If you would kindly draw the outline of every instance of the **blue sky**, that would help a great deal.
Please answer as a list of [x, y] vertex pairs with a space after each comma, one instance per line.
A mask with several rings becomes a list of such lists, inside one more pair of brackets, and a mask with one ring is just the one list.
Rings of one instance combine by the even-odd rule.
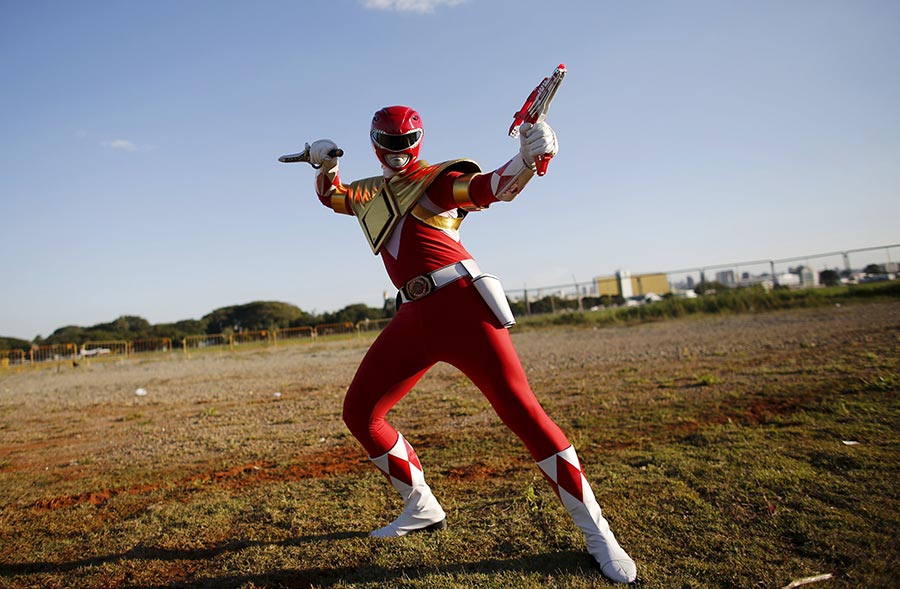
[[317, 203], [309, 166], [278, 164], [277, 157], [317, 138], [330, 137], [345, 149], [341, 176], [347, 181], [380, 172], [367, 137], [372, 112], [388, 104], [408, 104], [420, 110], [427, 129], [421, 156], [432, 162], [467, 156], [492, 170], [517, 152], [517, 142], [505, 135], [512, 115], [535, 84], [561, 62], [570, 70], [549, 115], [561, 145], [546, 177], [534, 180], [517, 200], [468, 217], [462, 239], [484, 269], [500, 276], [509, 289], [583, 281], [624, 268], [636, 273], [900, 243], [900, 4], [891, 0], [617, 1], [387, 0], [83, 2], [46, 1], [0, 3], [0, 231], [4, 253], [0, 279], [0, 335], [32, 339], [66, 325], [90, 326], [128, 313], [159, 323], [200, 317], [218, 307], [258, 300], [288, 301], [308, 311], [330, 311], [358, 301], [378, 307], [390, 283], [352, 218], [336, 215]]

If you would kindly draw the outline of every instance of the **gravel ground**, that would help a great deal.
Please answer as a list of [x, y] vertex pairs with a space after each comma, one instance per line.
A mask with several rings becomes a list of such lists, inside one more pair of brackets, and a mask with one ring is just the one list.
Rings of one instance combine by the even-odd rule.
[[[342, 396], [370, 340], [350, 340], [235, 353], [213, 353], [96, 361], [44, 370], [0, 373], [0, 471], [22, 481], [3, 501], [29, 503], [47, 486], [66, 492], [79, 493], [78, 480], [84, 476], [108, 476], [110, 480], [131, 468], [150, 469], [161, 476], [206, 468], [217, 460], [223, 465], [261, 461], [287, 461], [327, 449], [356, 447], [340, 420]], [[751, 356], [770, 357], [788, 349], [815, 363], [817, 347], [850, 347], [864, 341], [875, 330], [900, 334], [900, 303], [875, 303], [761, 314], [705, 317], [613, 328], [560, 328], [515, 332], [513, 338], [535, 391], [560, 391], [573, 379], [603, 379], [633, 366], [645, 367], [690, 358], [696, 360]], [[451, 417], [466, 425], [496, 419], [469, 382], [450, 366], [437, 365], [395, 411], [398, 423], [413, 422], [412, 412], [399, 409], [418, 397], [440, 396], [450, 408]], [[146, 389], [146, 396], [135, 395], [137, 388]]]

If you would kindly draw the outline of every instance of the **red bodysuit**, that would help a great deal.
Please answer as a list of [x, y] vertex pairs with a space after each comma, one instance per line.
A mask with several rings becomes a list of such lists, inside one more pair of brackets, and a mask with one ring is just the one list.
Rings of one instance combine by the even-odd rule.
[[[537, 462], [570, 446], [566, 436], [544, 411], [531, 390], [507, 329], [501, 326], [467, 276], [436, 290], [424, 298], [403, 303], [395, 316], [367, 352], [348, 390], [343, 407], [343, 420], [371, 457], [383, 455], [397, 443], [398, 433], [384, 418], [390, 410], [435, 363], [442, 361], [457, 367], [482, 391], [500, 418], [524, 443]], [[472, 257], [462, 245], [455, 229], [437, 229], [407, 211], [398, 221], [379, 252], [392, 282], [398, 289], [415, 277]], [[418, 202], [432, 212], [454, 218], [460, 205], [453, 185], [465, 175], [450, 168], [433, 179]], [[496, 201], [495, 190], [503, 168], [491, 174], [475, 174], [467, 184], [470, 209], [484, 208]], [[338, 212], [353, 214], [346, 188], [336, 177], [326, 178], [322, 174], [317, 185], [322, 203]]]
[[636, 577], [635, 563], [618, 544], [583, 473], [576, 452], [558, 426], [548, 417], [531, 390], [505, 324], [512, 324], [507, 302], [495, 278], [481, 273], [460, 241], [458, 231], [462, 211], [480, 210], [499, 200], [512, 200], [537, 169], [529, 163], [540, 157], [551, 158], [557, 151], [555, 134], [543, 121], [520, 131], [520, 153], [493, 173], [483, 174], [474, 162], [460, 159], [431, 167], [417, 158], [424, 130], [418, 113], [408, 107], [392, 105], [375, 113], [370, 133], [373, 146], [385, 170], [384, 177], [370, 178], [344, 185], [338, 179], [338, 160], [342, 153], [331, 140], [319, 140], [302, 152], [281, 161], [308, 161], [319, 168], [315, 184], [322, 203], [337, 212], [355, 215], [373, 251], [380, 255], [393, 284], [401, 290], [405, 302], [367, 352], [345, 396], [342, 419], [404, 501], [404, 512], [389, 524], [370, 533], [381, 539], [445, 527], [446, 515], [426, 482], [421, 464], [410, 443], [384, 419], [390, 410], [436, 362], [445, 362], [459, 368], [481, 390], [503, 422], [521, 439], [578, 527], [584, 532], [588, 551], [606, 576], [617, 582], [633, 582]]

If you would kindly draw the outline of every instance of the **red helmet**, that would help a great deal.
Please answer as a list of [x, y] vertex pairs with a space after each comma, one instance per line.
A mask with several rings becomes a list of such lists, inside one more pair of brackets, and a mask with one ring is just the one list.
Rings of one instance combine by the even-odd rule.
[[411, 166], [418, 158], [424, 131], [420, 115], [410, 107], [404, 106], [390, 106], [377, 111], [373, 117], [371, 129], [371, 140], [377, 156], [382, 164], [395, 171], [403, 170]]

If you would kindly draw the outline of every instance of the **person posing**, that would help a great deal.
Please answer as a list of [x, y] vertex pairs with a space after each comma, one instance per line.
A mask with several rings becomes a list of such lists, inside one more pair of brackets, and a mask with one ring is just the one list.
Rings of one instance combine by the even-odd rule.
[[497, 278], [483, 273], [460, 241], [459, 228], [466, 214], [488, 208], [493, 202], [513, 200], [535, 173], [534, 161], [537, 156], [557, 154], [557, 137], [546, 122], [521, 125], [519, 153], [493, 172], [483, 173], [476, 163], [465, 158], [432, 165], [418, 158], [425, 130], [419, 113], [407, 106], [390, 106], [376, 111], [371, 124], [371, 142], [384, 172], [379, 176], [345, 184], [340, 180], [337, 144], [324, 138], [309, 145], [309, 162], [317, 168], [316, 189], [320, 202], [337, 213], [356, 216], [372, 251], [380, 256], [391, 280], [398, 290], [399, 310], [367, 352], [350, 385], [343, 404], [343, 420], [374, 463], [386, 475], [406, 505], [398, 518], [370, 534], [377, 537], [395, 537], [418, 531], [444, 528], [446, 515], [425, 480], [422, 466], [410, 443], [385, 420], [388, 412], [436, 362], [442, 361], [457, 367], [480, 389], [503, 422], [521, 439], [586, 539], [587, 550], [608, 579], [628, 584], [636, 578], [636, 565], [619, 544], [602, 514], [573, 447], [563, 432], [545, 412], [530, 387], [507, 329], [515, 322]]

